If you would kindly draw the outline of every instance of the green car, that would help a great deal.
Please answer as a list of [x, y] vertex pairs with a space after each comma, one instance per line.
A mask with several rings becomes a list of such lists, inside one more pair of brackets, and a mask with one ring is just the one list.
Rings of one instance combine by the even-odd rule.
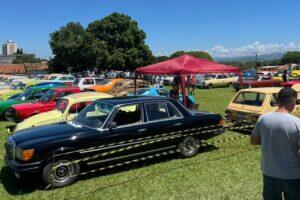
[[15, 98], [9, 99], [4, 101], [0, 101], [0, 115], [5, 119], [9, 121], [13, 121], [13, 117], [14, 115], [12, 109], [10, 109], [12, 105], [20, 104], [22, 103], [33, 102], [37, 100], [46, 93], [49, 89], [63, 87], [61, 86], [35, 86], [28, 89], [23, 93], [19, 95]]
[[0, 100], [2, 101], [6, 100], [15, 95], [23, 93], [25, 91], [29, 88], [35, 86], [37, 84], [41, 83], [42, 81], [18, 81], [12, 84], [11, 88], [9, 88], [0, 90]]

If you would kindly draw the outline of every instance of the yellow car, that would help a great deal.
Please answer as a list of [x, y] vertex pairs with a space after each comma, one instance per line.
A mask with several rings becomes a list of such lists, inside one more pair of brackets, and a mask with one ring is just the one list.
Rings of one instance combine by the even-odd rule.
[[[252, 124], [257, 121], [258, 117], [262, 114], [269, 112], [275, 111], [279, 108], [276, 101], [279, 91], [283, 88], [279, 87], [272, 87], [268, 88], [253, 88], [240, 90], [235, 96], [229, 104], [226, 111], [226, 119], [232, 123], [241, 124]], [[294, 109], [292, 113], [294, 115], [300, 117], [300, 84], [295, 84], [292, 88], [298, 92], [298, 97], [297, 104]]]
[[205, 75], [202, 87], [210, 89], [216, 87], [232, 87], [234, 82], [236, 82], [238, 81], [238, 77], [235, 76], [231, 77], [227, 75], [223, 74], [209, 74]]
[[67, 121], [74, 119], [74, 117], [90, 103], [98, 99], [114, 97], [112, 95], [104, 93], [96, 92], [81, 92], [83, 93], [78, 93], [69, 95], [64, 97], [58, 102], [55, 110], [50, 111], [35, 115], [25, 120], [18, 124], [17, 125], [15, 131], [16, 131], [37, 126], [60, 122]]

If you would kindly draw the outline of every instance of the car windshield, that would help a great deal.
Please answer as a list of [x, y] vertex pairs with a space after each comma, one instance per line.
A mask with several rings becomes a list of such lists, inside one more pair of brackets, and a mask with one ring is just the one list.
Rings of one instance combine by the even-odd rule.
[[80, 81], [80, 79], [76, 79], [73, 84], [74, 85], [78, 86], [78, 85]]
[[29, 89], [27, 90], [19, 96], [18, 97], [17, 99], [21, 101], [26, 100], [31, 96], [32, 91], [33, 90]]
[[70, 102], [66, 99], [60, 99], [57, 103], [56, 105], [56, 109], [62, 112], [63, 113], [66, 109], [69, 103]]
[[87, 127], [95, 129], [102, 127], [103, 124], [114, 108], [114, 106], [103, 102], [95, 102], [85, 108], [82, 112], [81, 111], [77, 117], [76, 116], [75, 122]]
[[11, 89], [17, 90], [20, 89], [24, 89], [26, 86], [26, 84], [22, 82], [18, 82], [13, 84], [12, 83]]
[[53, 97], [55, 93], [55, 91], [53, 90], [48, 90], [39, 100], [42, 102], [49, 102]]

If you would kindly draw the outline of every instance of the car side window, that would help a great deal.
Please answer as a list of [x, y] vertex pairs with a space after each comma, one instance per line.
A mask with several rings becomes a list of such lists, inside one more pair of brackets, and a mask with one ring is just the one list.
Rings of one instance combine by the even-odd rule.
[[156, 102], [152, 103], [147, 103], [145, 104], [147, 115], [148, 120], [151, 121], [161, 120], [168, 119], [169, 117], [169, 116], [166, 104], [165, 102]]
[[139, 104], [133, 104], [131, 105], [125, 105], [120, 107], [117, 112], [113, 120], [113, 122], [115, 122], [117, 127], [129, 125], [137, 125], [142, 123], [142, 106]]
[[71, 106], [69, 110], [69, 114], [77, 114], [83, 110], [88, 104], [85, 104], [85, 102], [79, 102], [81, 103], [76, 103]]
[[278, 94], [273, 94], [271, 97], [270, 105], [273, 107], [277, 107], [278, 106], [277, 101]]
[[67, 80], [66, 77], [60, 77], [59, 80], [62, 81], [63, 81]]
[[180, 116], [180, 115], [176, 109], [168, 103], [167, 105], [169, 116], [169, 118], [174, 118], [172, 119], [176, 118], [179, 118]]
[[233, 101], [233, 103], [241, 104], [245, 105], [256, 106], [261, 107], [263, 103], [265, 98], [265, 94], [261, 93], [251, 92], [241, 92]]
[[29, 99], [32, 100], [38, 99], [42, 97], [45, 93], [46, 92], [48, 91], [46, 90], [38, 90], [40, 91], [35, 91]]
[[84, 79], [83, 84], [84, 85], [89, 85], [94, 84], [94, 80], [92, 79]]
[[96, 84], [102, 83], [104, 80], [105, 79], [100, 78], [96, 78], [95, 80]]

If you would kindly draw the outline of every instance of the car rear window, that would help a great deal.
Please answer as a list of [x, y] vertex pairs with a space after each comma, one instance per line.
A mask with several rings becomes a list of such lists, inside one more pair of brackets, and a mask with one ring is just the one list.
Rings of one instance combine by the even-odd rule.
[[256, 106], [262, 106], [263, 103], [265, 98], [265, 94], [261, 93], [253, 92], [242, 92], [234, 99], [233, 103], [241, 104], [245, 105]]

